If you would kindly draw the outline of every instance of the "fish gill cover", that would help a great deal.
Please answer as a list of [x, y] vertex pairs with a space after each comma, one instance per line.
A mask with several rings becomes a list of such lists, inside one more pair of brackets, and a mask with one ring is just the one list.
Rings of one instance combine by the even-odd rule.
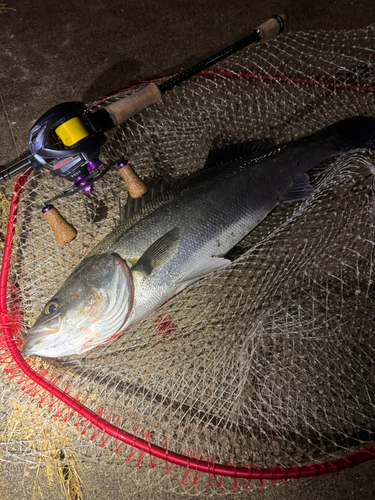
[[[109, 422], [149, 442], [185, 456], [240, 467], [291, 467], [339, 459], [371, 443], [375, 426], [374, 331], [375, 298], [373, 284], [374, 250], [374, 152], [359, 151], [342, 156], [309, 176], [316, 192], [303, 202], [276, 209], [238, 246], [233, 264], [195, 284], [121, 337], [84, 355], [52, 359], [30, 357], [27, 361], [39, 373]], [[130, 120], [124, 127], [112, 133], [102, 155], [108, 162], [124, 154], [142, 177], [160, 176], [178, 178], [191, 174], [204, 165], [210, 146], [267, 138], [277, 144], [305, 136], [339, 120], [356, 115], [375, 116], [374, 27], [350, 32], [295, 33], [245, 51], [166, 94], [164, 100]], [[1, 379], [0, 457], [18, 464], [14, 471], [27, 491], [37, 491], [41, 498], [73, 497], [111, 498], [116, 490], [130, 496], [148, 488], [169, 491], [176, 489], [190, 494], [215, 495], [219, 491], [250, 486], [247, 480], [213, 477], [153, 459], [103, 432], [18, 372], [4, 343], [1, 361], [5, 369]], [[22, 339], [44, 305], [86, 253], [110, 231], [118, 217], [118, 197], [125, 203], [127, 195], [114, 170], [99, 182], [95, 194], [75, 197], [74, 204], [63, 199], [58, 207], [79, 231], [79, 237], [66, 247], [59, 247], [40, 216], [39, 205], [65, 183], [57, 178], [52, 187], [47, 172], [34, 172], [27, 178], [19, 203], [9, 277], [8, 310], [13, 316], [13, 334]], [[106, 105], [136, 90], [129, 88], [93, 103], [92, 107]], [[14, 183], [8, 183], [6, 198], [10, 198]], [[2, 227], [8, 215], [2, 212]]]

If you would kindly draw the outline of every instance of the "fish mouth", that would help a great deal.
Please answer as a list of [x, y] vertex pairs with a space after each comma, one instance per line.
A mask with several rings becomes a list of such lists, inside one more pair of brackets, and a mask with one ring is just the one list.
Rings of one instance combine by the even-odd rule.
[[52, 345], [56, 343], [56, 336], [60, 331], [62, 322], [61, 317], [58, 315], [40, 323], [36, 322], [32, 328], [28, 332], [27, 337], [22, 349], [24, 355], [29, 355], [36, 354], [43, 355], [42, 352], [47, 349], [48, 350]]

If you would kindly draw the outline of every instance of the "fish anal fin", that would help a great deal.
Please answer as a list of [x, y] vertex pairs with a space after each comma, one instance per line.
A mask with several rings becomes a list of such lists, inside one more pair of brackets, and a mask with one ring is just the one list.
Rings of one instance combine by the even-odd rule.
[[132, 268], [132, 273], [138, 272], [149, 275], [157, 268], [164, 264], [168, 260], [172, 257], [177, 248], [180, 238], [180, 233], [179, 228], [174, 228], [154, 242], [143, 254], [138, 260]]
[[305, 173], [296, 181], [288, 192], [282, 197], [281, 203], [290, 203], [303, 200], [309, 196], [315, 191], [309, 182], [309, 177], [307, 173]]

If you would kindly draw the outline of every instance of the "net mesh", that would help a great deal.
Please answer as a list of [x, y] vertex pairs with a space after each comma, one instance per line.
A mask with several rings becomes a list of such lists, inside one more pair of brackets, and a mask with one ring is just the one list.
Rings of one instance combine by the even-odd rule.
[[[375, 358], [374, 324], [375, 300], [373, 285], [374, 247], [374, 194], [375, 154], [357, 150], [312, 171], [311, 180], [316, 192], [304, 202], [275, 209], [237, 248], [233, 264], [199, 282], [108, 345], [94, 349], [83, 356], [72, 356], [51, 360], [33, 357], [29, 363], [112, 423], [176, 452], [221, 463], [256, 464], [261, 467], [299, 465], [342, 457], [373, 440], [375, 397], [373, 378]], [[163, 100], [112, 133], [102, 152], [102, 160], [109, 162], [124, 154], [140, 176], [185, 177], [202, 167], [211, 145], [266, 138], [277, 144], [310, 134], [334, 122], [355, 115], [375, 116], [374, 91], [375, 27], [350, 32], [294, 33], [245, 50], [163, 96]], [[35, 498], [121, 498], [119, 491], [132, 497], [146, 488], [174, 490], [192, 494], [217, 495], [217, 482], [201, 481], [198, 474], [157, 461], [153, 463], [126, 445], [96, 429], [11, 369], [5, 349], [2, 358], [8, 373], [1, 376], [0, 449], [3, 489], [6, 493], [7, 462], [14, 462], [20, 496], [32, 493]], [[9, 279], [15, 287], [9, 297], [16, 295], [21, 324], [18, 335], [22, 338], [44, 305], [86, 253], [110, 231], [118, 218], [118, 199], [125, 205], [127, 194], [114, 168], [97, 184], [95, 193], [59, 201], [58, 208], [80, 232], [78, 238], [64, 248], [58, 245], [40, 213], [40, 205], [68, 185], [44, 172], [33, 172], [26, 183], [20, 203]], [[93, 103], [91, 107], [104, 106], [135, 91], [135, 86]], [[6, 223], [8, 199], [13, 186], [10, 182], [2, 199], [2, 227]], [[233, 479], [223, 478], [220, 492], [233, 490]]]

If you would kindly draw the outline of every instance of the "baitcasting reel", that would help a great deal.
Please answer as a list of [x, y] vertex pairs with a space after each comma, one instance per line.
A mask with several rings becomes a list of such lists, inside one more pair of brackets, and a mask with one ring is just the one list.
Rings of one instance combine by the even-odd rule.
[[67, 223], [51, 203], [57, 199], [73, 195], [81, 191], [92, 192], [93, 184], [102, 177], [110, 168], [116, 164], [126, 183], [131, 196], [136, 198], [144, 195], [147, 190], [146, 186], [137, 176], [124, 158], [119, 159], [98, 172], [97, 168], [102, 164], [99, 158], [100, 149], [106, 141], [105, 133], [114, 127], [118, 111], [118, 106], [103, 108], [95, 112], [89, 112], [83, 103], [77, 102], [67, 102], [54, 107], [39, 118], [31, 129], [28, 138], [29, 150], [25, 151], [17, 163], [0, 172], [0, 181], [5, 180], [29, 167], [34, 169], [47, 168], [54, 177], [60, 177], [72, 182], [72, 186], [67, 190], [44, 203], [42, 209], [42, 213], [51, 226], [58, 242], [63, 244], [72, 241], [77, 233], [73, 226]]
[[99, 159], [100, 149], [106, 141], [105, 133], [124, 122], [150, 105], [159, 101], [163, 93], [248, 45], [275, 37], [284, 30], [286, 16], [280, 15], [270, 19], [257, 28], [248, 36], [190, 68], [158, 85], [152, 83], [138, 92], [94, 112], [88, 111], [83, 103], [77, 102], [62, 103], [52, 108], [39, 118], [31, 129], [28, 136], [28, 150], [9, 166], [0, 167], [0, 182], [4, 181], [28, 168], [38, 169], [47, 168], [54, 177], [61, 177], [73, 183], [71, 187], [43, 204], [42, 213], [51, 227], [58, 242], [62, 244], [68, 243], [76, 237], [77, 231], [59, 213], [52, 203], [58, 199], [73, 195], [81, 191], [91, 192], [95, 182], [105, 175], [108, 170], [116, 165], [125, 181], [131, 197], [136, 198], [143, 196], [148, 189], [123, 157], [113, 163], [100, 169], [101, 163]]

